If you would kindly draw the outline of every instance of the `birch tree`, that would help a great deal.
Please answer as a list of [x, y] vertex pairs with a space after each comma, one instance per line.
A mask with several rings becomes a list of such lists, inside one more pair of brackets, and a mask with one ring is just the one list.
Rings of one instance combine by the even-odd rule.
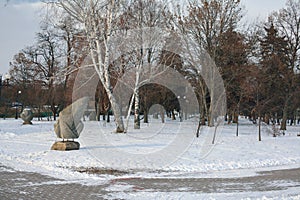
[[91, 57], [93, 66], [106, 92], [110, 102], [112, 110], [114, 114], [116, 125], [116, 132], [120, 133], [124, 132], [124, 124], [122, 119], [120, 106], [118, 104], [115, 96], [113, 92], [113, 88], [111, 82], [111, 73], [109, 69], [110, 64], [111, 46], [111, 39], [114, 32], [114, 23], [118, 16], [119, 12], [119, 7], [121, 2], [117, 0], [103, 0], [99, 1], [95, 0], [60, 0], [59, 5], [68, 13], [73, 17], [79, 21], [82, 26], [84, 30], [89, 47]]
[[152, 27], [154, 29], [159, 28], [166, 27], [166, 23], [168, 12], [166, 3], [159, 0], [145, 0], [133, 1], [131, 0], [127, 2], [128, 6], [124, 9], [124, 13], [121, 17], [120, 23], [119, 25], [122, 30], [128, 30], [126, 29], [136, 30], [136, 38], [133, 39], [137, 41], [128, 42], [130, 46], [129, 49], [136, 50], [129, 53], [125, 53], [127, 58], [127, 62], [125, 65], [130, 65], [126, 67], [128, 71], [130, 67], [134, 66], [135, 73], [133, 82], [134, 82], [132, 99], [130, 103], [127, 117], [126, 122], [126, 130], [128, 122], [132, 104], [134, 104], [134, 128], [139, 130], [140, 126], [140, 93], [139, 89], [147, 82], [149, 82], [149, 79], [142, 77], [147, 64], [148, 68], [152, 65], [158, 64], [158, 58], [160, 54], [164, 44], [159, 38], [164, 36], [155, 37], [151, 36], [151, 32], [154, 34], [158, 32], [151, 30]]

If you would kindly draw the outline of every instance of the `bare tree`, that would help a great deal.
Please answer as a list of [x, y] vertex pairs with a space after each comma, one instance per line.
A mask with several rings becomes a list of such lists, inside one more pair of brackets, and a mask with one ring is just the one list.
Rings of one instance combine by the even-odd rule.
[[86, 56], [88, 54], [87, 43], [85, 39], [82, 35], [83, 35], [82, 31], [76, 29], [76, 21], [69, 16], [65, 16], [64, 14], [60, 14], [59, 18], [57, 17], [58, 22], [54, 23], [54, 26], [57, 30], [57, 36], [60, 41], [59, 42], [61, 47], [62, 55], [62, 59], [61, 61], [63, 66], [61, 69], [60, 73], [64, 78], [63, 83], [65, 94], [64, 93], [65, 98], [64, 107], [70, 103], [70, 94], [69, 90], [72, 83], [73, 74], [77, 73], [78, 69]]
[[[121, 17], [121, 19], [119, 22], [120, 28], [124, 30], [129, 29], [134, 29], [138, 32], [135, 39], [139, 42], [131, 41], [131, 45], [130, 49], [138, 50], [131, 53], [127, 52], [127, 64], [134, 66], [135, 70], [135, 76], [132, 100], [131, 99], [130, 105], [127, 116], [126, 124], [128, 124], [129, 116], [131, 109], [131, 104], [135, 103], [134, 104], [134, 128], [139, 130], [140, 126], [140, 95], [139, 88], [148, 81], [142, 80], [142, 75], [146, 67], [144, 66], [151, 67], [156, 61], [156, 66], [158, 63], [158, 57], [163, 47], [164, 43], [158, 41], [161, 36], [157, 35], [158, 38], [150, 36], [149, 32], [155, 34], [156, 31], [151, 30], [152, 27], [154, 29], [159, 28], [166, 27], [167, 16], [169, 12], [166, 3], [159, 0], [140, 0], [138, 1], [128, 1], [128, 6], [124, 9], [124, 13]], [[128, 69], [131, 66], [124, 66]]]
[[[180, 31], [184, 34], [194, 39], [198, 49], [204, 49], [207, 53], [211, 60], [215, 62], [217, 68], [213, 68], [207, 71], [207, 76], [210, 76], [209, 81], [205, 81], [199, 72], [197, 79], [198, 81], [201, 100], [202, 105], [200, 106], [202, 113], [205, 112], [202, 118], [207, 115], [209, 126], [214, 126], [213, 113], [214, 111], [213, 102], [216, 102], [215, 96], [213, 88], [219, 87], [214, 85], [217, 81], [216, 77], [213, 76], [218, 73], [220, 66], [218, 62], [218, 50], [221, 43], [221, 37], [227, 30], [235, 30], [242, 17], [242, 10], [239, 0], [210, 0], [212, 1], [202, 0], [198, 1], [190, 0], [186, 11], [177, 12], [175, 16], [175, 23]], [[206, 61], [199, 57], [200, 63], [205, 64]], [[206, 101], [208, 95], [209, 97], [209, 102]]]
[[43, 94], [46, 100], [43, 104], [49, 106], [54, 116], [54, 120], [55, 120], [61, 103], [63, 102], [62, 94], [58, 94], [60, 89], [61, 80], [61, 76], [59, 74], [60, 68], [61, 50], [59, 46], [59, 42], [57, 36], [56, 38], [55, 29], [47, 24], [42, 24], [42, 29], [37, 35], [37, 42], [33, 45], [24, 49], [20, 53], [16, 55], [14, 60], [11, 64], [11, 74], [18, 83], [25, 87], [29, 90], [30, 88], [25, 85], [40, 85], [43, 89], [48, 91]]
[[112, 35], [115, 30], [113, 25], [118, 16], [120, 2], [116, 0], [100, 1], [88, 0], [90, 1], [80, 0], [62, 0], [58, 3], [63, 9], [82, 24], [89, 47], [90, 53], [94, 68], [108, 96], [115, 117], [116, 127], [116, 132], [120, 133], [124, 131], [124, 125], [121, 113], [120, 107], [117, 102], [114, 94], [111, 82], [111, 73], [109, 69], [110, 64], [111, 46], [112, 40], [111, 42]]
[[287, 70], [291, 71], [290, 75], [286, 76], [285, 78], [289, 83], [287, 89], [286, 87], [285, 96], [286, 96], [284, 104], [282, 105], [283, 111], [283, 117], [280, 130], [286, 130], [286, 122], [288, 118], [288, 114], [293, 108], [291, 99], [296, 95], [297, 91], [296, 75], [293, 72], [296, 70], [300, 70], [300, 64], [299, 60], [300, 56], [300, 1], [294, 0], [287, 0], [286, 7], [282, 9], [277, 12], [275, 12], [270, 16], [270, 20], [278, 30], [280, 35], [286, 39], [288, 43], [287, 48], [287, 55], [288, 59], [287, 64], [288, 68]]

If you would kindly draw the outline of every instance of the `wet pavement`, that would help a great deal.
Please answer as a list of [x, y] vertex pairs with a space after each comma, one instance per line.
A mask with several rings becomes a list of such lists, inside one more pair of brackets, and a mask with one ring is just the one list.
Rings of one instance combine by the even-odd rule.
[[[23, 172], [19, 172], [0, 165], [0, 199], [48, 199], [105, 199], [109, 197], [113, 199], [114, 193], [123, 192], [130, 192], [131, 193], [143, 191], [168, 192], [178, 192], [182, 191], [186, 192], [207, 193], [233, 193], [256, 192], [285, 191], [288, 189], [300, 188], [300, 169], [283, 170], [264, 172], [259, 173], [257, 176], [240, 178], [179, 178], [174, 179], [166, 178], [152, 178], [147, 179], [135, 178], [127, 179], [117, 178], [112, 180], [108, 183], [101, 185], [83, 185], [78, 183], [70, 182], [35, 173]], [[122, 187], [115, 187], [112, 191], [109, 188], [117, 185]]]

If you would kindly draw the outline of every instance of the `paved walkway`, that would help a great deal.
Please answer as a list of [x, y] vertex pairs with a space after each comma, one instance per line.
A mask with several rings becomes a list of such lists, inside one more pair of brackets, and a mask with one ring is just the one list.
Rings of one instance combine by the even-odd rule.
[[278, 191], [296, 187], [300, 187], [300, 169], [284, 170], [279, 171], [263, 172], [258, 175], [253, 177], [237, 178], [208, 178], [168, 179], [116, 179], [105, 185], [87, 186], [76, 183], [72, 183], [65, 181], [42, 175], [36, 173], [20, 172], [15, 171], [0, 165], [0, 193], [0, 199], [6, 200], [15, 199], [101, 199], [105, 199], [105, 197], [113, 197], [114, 192], [125, 192], [121, 187], [120, 191], [117, 188], [112, 191], [106, 189], [113, 185], [131, 185], [130, 193], [142, 191], [169, 192], [176, 192], [180, 191], [202, 193], [229, 193], [252, 192]]
[[259, 173], [259, 175], [251, 177], [231, 178], [208, 178], [168, 179], [139, 179], [119, 180], [117, 181], [129, 184], [134, 185], [138, 188], [153, 189], [154, 191], [167, 192], [171, 191], [174, 192], [178, 191], [179, 188], [188, 188], [190, 192], [211, 193], [230, 193], [253, 192], [278, 191], [282, 190], [286, 190], [290, 188], [300, 187], [300, 169], [293, 169], [289, 170], [280, 170], [267, 172], [263, 172]]
[[[42, 175], [35, 173], [22, 172], [18, 172], [8, 169], [6, 170], [0, 171], [0, 200], [23, 199], [25, 200], [30, 199], [66, 199], [64, 200], [73, 199], [84, 200], [103, 199], [105, 198], [101, 198], [106, 194], [105, 189], [104, 191], [105, 186], [86, 186], [79, 184], [73, 183], [69, 183], [65, 181]], [[0, 168], [4, 168], [2, 165]]]

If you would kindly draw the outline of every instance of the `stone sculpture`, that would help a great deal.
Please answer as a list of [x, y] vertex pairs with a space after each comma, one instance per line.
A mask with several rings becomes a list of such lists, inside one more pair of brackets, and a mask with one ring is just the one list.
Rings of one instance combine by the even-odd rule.
[[32, 125], [32, 122], [31, 122], [33, 118], [33, 113], [31, 109], [29, 108], [25, 108], [21, 114], [20, 115], [23, 121], [24, 121], [23, 124], [24, 125]]
[[[54, 130], [58, 138], [64, 139], [61, 141], [54, 143], [54, 144], [51, 149], [54, 150], [78, 150], [80, 146], [78, 142], [77, 142], [73, 140], [79, 138], [80, 134], [82, 131], [84, 126], [82, 121], [81, 120], [83, 116], [89, 101], [89, 97], [85, 97], [76, 101], [72, 104], [67, 107], [62, 111], [60, 112], [59, 117], [59, 118], [54, 126]], [[71, 140], [73, 141], [68, 141]]]

